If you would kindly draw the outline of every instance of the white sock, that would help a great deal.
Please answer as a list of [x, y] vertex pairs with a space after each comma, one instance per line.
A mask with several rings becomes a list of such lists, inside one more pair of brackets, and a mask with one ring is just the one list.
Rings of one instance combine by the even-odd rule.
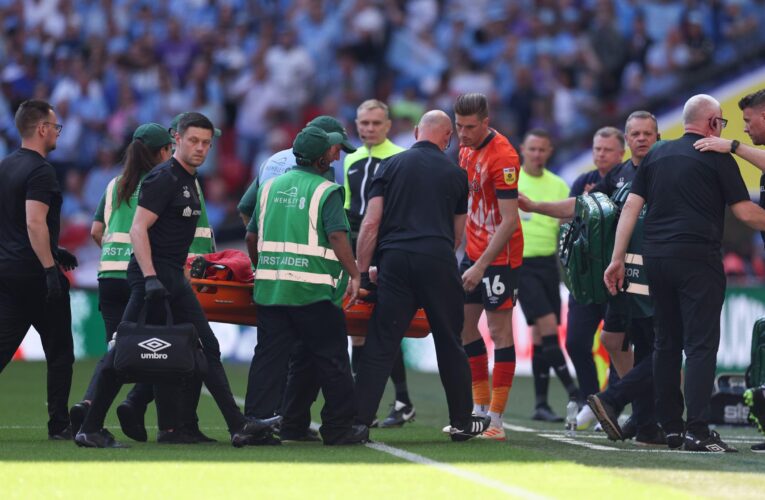
[[576, 418], [577, 422], [577, 428], [588, 428], [595, 419], [595, 415], [589, 406], [585, 405], [579, 413], [578, 413]]
[[493, 427], [502, 427], [502, 414], [490, 411], [487, 415], [491, 417], [491, 424], [489, 424]]
[[473, 409], [473, 413], [479, 416], [485, 416], [487, 415], [488, 405], [482, 405], [474, 404]]

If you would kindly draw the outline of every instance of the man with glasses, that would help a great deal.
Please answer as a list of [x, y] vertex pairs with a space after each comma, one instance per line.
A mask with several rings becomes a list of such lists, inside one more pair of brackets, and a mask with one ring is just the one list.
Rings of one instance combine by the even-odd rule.
[[68, 404], [74, 358], [68, 281], [60, 269], [70, 270], [77, 266], [77, 259], [66, 250], [58, 248], [62, 194], [53, 168], [46, 160], [46, 156], [54, 150], [62, 128], [51, 105], [44, 101], [30, 100], [22, 103], [15, 115], [15, 124], [22, 139], [21, 148], [0, 162], [0, 373], [8, 365], [30, 327], [34, 326], [40, 336], [47, 363], [48, 394], [47, 399], [49, 440], [70, 440]]
[[[637, 172], [619, 220], [611, 263], [605, 273], [604, 280], [612, 295], [625, 287], [625, 253], [643, 204], [648, 206], [643, 225], [643, 262], [654, 307], [655, 341], [654, 364], [654, 384], [657, 418], [666, 434], [668, 448], [704, 452], [733, 452], [737, 450], [723, 442], [718, 433], [709, 429], [710, 403], [720, 337], [720, 317], [726, 285], [720, 250], [724, 225], [725, 205], [729, 206], [734, 215], [754, 229], [765, 230], [765, 211], [751, 201], [737, 165], [729, 153], [705, 153], [694, 149], [694, 143], [701, 139], [720, 136], [725, 123], [719, 102], [710, 96], [702, 94], [690, 97], [683, 109], [684, 136], [649, 151]], [[684, 353], [686, 358], [684, 398], [679, 386]], [[687, 423], [683, 419], [684, 405], [687, 410]]]

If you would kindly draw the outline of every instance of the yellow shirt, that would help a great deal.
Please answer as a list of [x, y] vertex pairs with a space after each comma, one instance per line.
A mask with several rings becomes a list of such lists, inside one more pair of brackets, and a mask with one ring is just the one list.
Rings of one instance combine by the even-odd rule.
[[[523, 258], [555, 255], [557, 248], [559, 225], [558, 219], [535, 213], [528, 213], [519, 210], [524, 242]], [[563, 200], [568, 198], [569, 188], [563, 179], [544, 168], [541, 176], [536, 177], [525, 172], [519, 177], [518, 190], [533, 201], [542, 201], [551, 202]]]

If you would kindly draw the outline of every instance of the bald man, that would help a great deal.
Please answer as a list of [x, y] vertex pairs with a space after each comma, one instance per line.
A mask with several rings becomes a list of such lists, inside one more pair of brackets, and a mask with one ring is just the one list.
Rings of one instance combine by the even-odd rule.
[[[719, 102], [710, 96], [702, 94], [690, 97], [683, 109], [684, 135], [649, 152], [638, 170], [618, 223], [612, 260], [604, 275], [604, 280], [612, 295], [624, 287], [626, 249], [640, 212], [646, 202], [648, 206], [644, 221], [643, 262], [654, 305], [655, 333], [654, 372], [657, 417], [665, 432], [668, 448], [704, 452], [733, 452], [737, 450], [723, 442], [718, 433], [709, 429], [710, 403], [720, 337], [720, 317], [725, 291], [725, 281], [720, 250], [724, 223], [725, 205], [729, 206], [734, 215], [752, 228], [762, 231], [765, 227], [765, 211], [751, 201], [736, 163], [730, 153], [706, 153], [694, 149], [694, 143], [708, 137], [719, 137], [726, 124]], [[686, 356], [685, 397], [687, 422], [683, 421], [683, 394], [679, 388], [683, 352]]]
[[448, 430], [453, 441], [464, 441], [482, 433], [489, 426], [489, 419], [471, 415], [472, 403], [470, 367], [460, 341], [460, 332], [463, 322], [463, 292], [454, 252], [462, 237], [467, 213], [468, 185], [465, 173], [443, 152], [448, 146], [453, 130], [450, 118], [442, 111], [430, 111], [424, 115], [415, 130], [416, 143], [409, 149], [383, 161], [372, 182], [366, 214], [361, 224], [357, 247], [357, 259], [360, 271], [367, 276], [372, 256], [376, 253], [379, 271], [377, 279], [378, 296], [357, 377], [358, 416], [359, 422], [370, 426], [377, 411], [400, 342], [418, 307], [423, 306], [431, 325], [442, 383], [446, 394], [450, 423]]

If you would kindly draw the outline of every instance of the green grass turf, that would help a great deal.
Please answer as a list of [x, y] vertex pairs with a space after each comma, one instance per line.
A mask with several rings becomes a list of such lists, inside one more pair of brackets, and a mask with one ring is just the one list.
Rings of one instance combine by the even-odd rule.
[[[0, 376], [0, 498], [127, 498], [219, 498], [245, 495], [263, 498], [382, 498], [388, 496], [411, 498], [503, 498], [513, 491], [553, 498], [761, 498], [765, 489], [765, 456], [751, 453], [748, 446], [762, 438], [752, 428], [721, 428], [722, 437], [732, 438], [742, 453], [719, 455], [647, 452], [631, 443], [610, 443], [601, 433], [579, 432], [576, 441], [620, 449], [605, 452], [551, 440], [538, 434], [562, 435], [560, 424], [543, 424], [529, 420], [533, 398], [532, 380], [516, 378], [505, 420], [510, 424], [535, 430], [531, 432], [508, 431], [508, 441], [452, 443], [439, 431], [447, 422], [443, 393], [437, 375], [410, 372], [410, 392], [417, 408], [417, 420], [401, 429], [372, 430], [373, 440], [456, 468], [449, 471], [407, 461], [368, 447], [325, 447], [319, 444], [286, 444], [282, 446], [235, 449], [229, 445], [222, 417], [210, 397], [203, 396], [199, 410], [202, 428], [220, 442], [212, 445], [160, 446], [154, 443], [133, 443], [122, 435], [115, 415], [111, 412], [106, 425], [132, 448], [125, 450], [78, 449], [70, 442], [46, 441], [45, 367], [43, 363], [13, 363]], [[94, 362], [77, 362], [71, 402], [82, 396]], [[235, 395], [242, 396], [246, 387], [247, 365], [231, 365], [227, 367]], [[554, 378], [551, 383], [551, 401], [560, 414], [566, 397]], [[156, 431], [154, 414], [150, 409], [147, 420], [152, 441]], [[379, 413], [383, 418], [393, 395], [387, 392]], [[320, 404], [316, 404], [314, 417], [317, 421]]]

